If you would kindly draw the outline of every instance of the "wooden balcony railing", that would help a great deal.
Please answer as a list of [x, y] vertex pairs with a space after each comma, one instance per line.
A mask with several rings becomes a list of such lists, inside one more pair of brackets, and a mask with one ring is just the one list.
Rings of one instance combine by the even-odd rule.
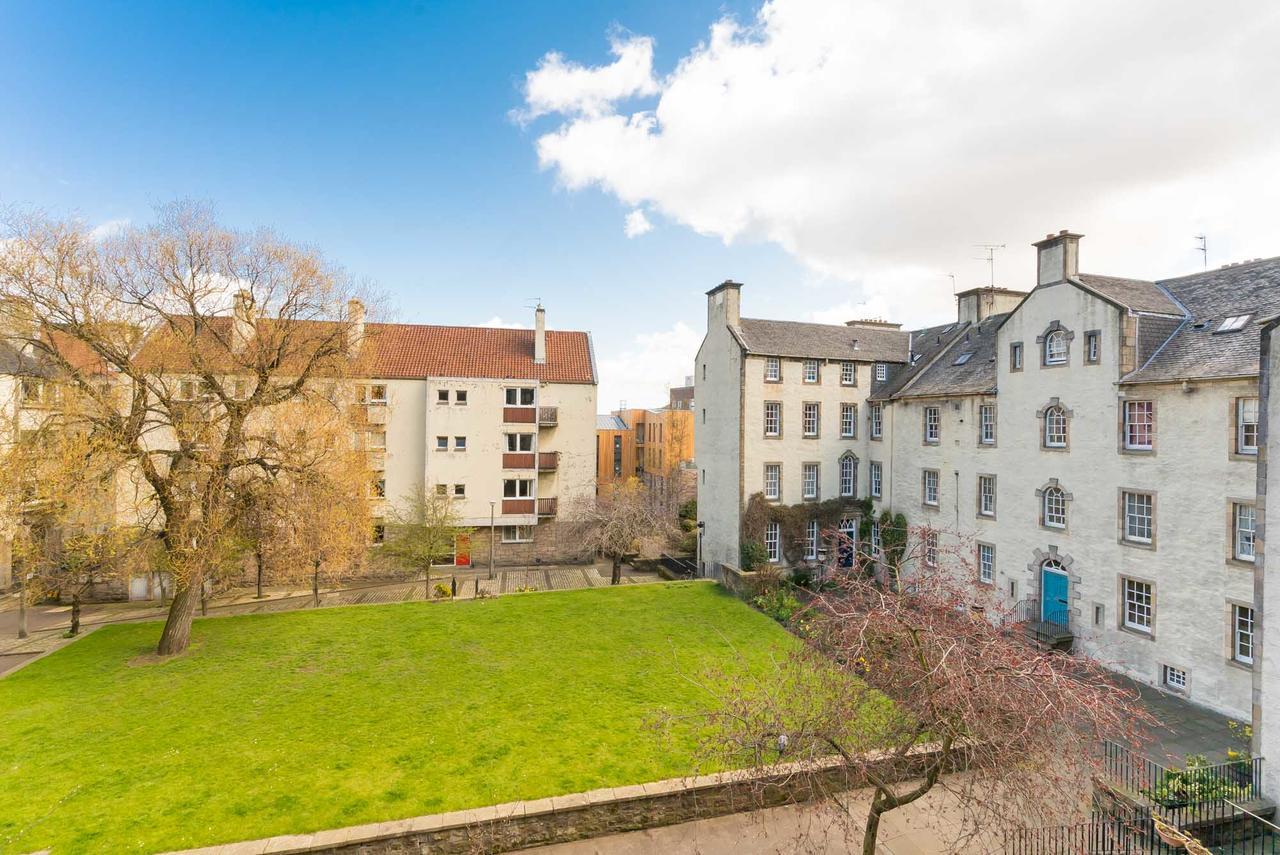
[[532, 452], [519, 452], [513, 453], [509, 452], [502, 455], [502, 469], [533, 469], [535, 466], [535, 454]]
[[541, 426], [555, 426], [558, 422], [558, 407], [538, 407], [538, 424]]
[[537, 470], [541, 472], [550, 472], [558, 469], [559, 457], [559, 452], [552, 451], [552, 452], [538, 452]]
[[537, 499], [537, 514], [541, 517], [552, 517], [557, 515], [557, 498], [551, 497], [549, 498], [541, 498]]
[[534, 424], [537, 418], [538, 410], [534, 407], [514, 407], [508, 406], [503, 408], [503, 421], [507, 423], [528, 424]]
[[502, 501], [502, 514], [507, 515], [525, 515], [535, 513], [535, 504], [537, 500], [530, 498], [504, 498]]

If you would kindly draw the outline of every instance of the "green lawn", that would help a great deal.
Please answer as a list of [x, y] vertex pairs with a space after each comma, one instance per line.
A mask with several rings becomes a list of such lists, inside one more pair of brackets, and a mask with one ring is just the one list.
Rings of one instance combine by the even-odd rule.
[[159, 623], [108, 626], [0, 681], [0, 853], [51, 848], [54, 853], [162, 850], [334, 827], [680, 776], [691, 772], [691, 734], [665, 743], [647, 725], [659, 710], [692, 711], [702, 707], [700, 691], [689, 681], [709, 668], [758, 668], [795, 642], [775, 624], [707, 583], [682, 583], [534, 594], [460, 603], [416, 603], [197, 620], [189, 653], [165, 663], [146, 659], [160, 633]]

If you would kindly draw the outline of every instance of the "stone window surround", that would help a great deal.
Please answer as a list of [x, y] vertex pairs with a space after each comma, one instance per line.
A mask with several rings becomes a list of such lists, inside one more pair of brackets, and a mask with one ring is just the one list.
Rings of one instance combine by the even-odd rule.
[[[840, 430], [839, 434], [841, 438], [850, 439], [857, 439], [857, 411], [858, 407], [856, 402], [841, 402], [840, 409]], [[851, 408], [852, 418], [850, 425], [850, 433], [845, 433], [845, 416], [846, 408]]]
[[[1158, 495], [1156, 491], [1147, 489], [1121, 486], [1117, 490], [1118, 526], [1117, 538], [1120, 544], [1127, 547], [1155, 551], [1157, 547], [1158, 517]], [[1124, 496], [1128, 493], [1151, 496], [1151, 539], [1149, 543], [1127, 539], [1127, 510]]]
[[[998, 404], [994, 399], [988, 400], [979, 399], [977, 406], [976, 420], [977, 434], [976, 447], [981, 448], [996, 448], [998, 444]], [[982, 440], [982, 407], [991, 407], [992, 417], [992, 439], [989, 443]]]
[[[1069, 452], [1071, 443], [1071, 422], [1074, 415], [1074, 411], [1062, 404], [1060, 399], [1056, 396], [1051, 398], [1043, 407], [1036, 411], [1036, 415], [1039, 425], [1039, 447], [1041, 451], [1056, 452]], [[1051, 408], [1060, 408], [1064, 414], [1065, 422], [1065, 444], [1061, 446], [1047, 446], [1047, 414]]]
[[[868, 437], [870, 441], [882, 441], [884, 433], [884, 415], [885, 411], [883, 403], [878, 401], [869, 402], [867, 409], [868, 429]], [[874, 430], [875, 421], [875, 417], [878, 412], [880, 419], [880, 431]]]
[[[815, 359], [805, 359], [801, 361], [802, 383], [809, 385], [820, 385], [822, 380], [822, 361]], [[816, 368], [815, 375], [815, 379], [811, 380], [807, 378], [807, 369], [811, 364]]]
[[[1052, 320], [1040, 336], [1036, 338], [1039, 354], [1039, 361], [1041, 369], [1051, 369], [1064, 368], [1070, 366], [1071, 345], [1075, 336], [1074, 332], [1063, 326], [1059, 320]], [[1051, 364], [1046, 361], [1047, 355], [1045, 344], [1050, 334], [1055, 332], [1062, 332], [1066, 345], [1066, 355], [1064, 362]]]
[[[820, 462], [816, 461], [806, 461], [801, 464], [801, 500], [804, 502], [817, 502], [821, 500], [821, 469]], [[804, 496], [805, 472], [805, 468], [812, 465], [815, 469], [815, 494], [811, 496]]]
[[[1101, 349], [1102, 343], [1101, 330], [1097, 329], [1091, 329], [1084, 332], [1084, 346], [1083, 361], [1085, 365], [1100, 365], [1102, 356]], [[1097, 358], [1090, 359], [1089, 348], [1091, 340], [1096, 342]]]
[[[990, 521], [996, 521], [998, 507], [997, 496], [998, 485], [997, 476], [993, 473], [979, 473], [977, 477], [975, 497], [975, 514], [980, 519]], [[982, 508], [982, 485], [983, 479], [990, 479], [992, 486], [992, 512], [984, 512]]]
[[[940, 470], [932, 468], [922, 468], [921, 473], [921, 503], [924, 508], [929, 510], [936, 511], [940, 509], [940, 491], [941, 487]], [[934, 475], [935, 493], [935, 501], [931, 503], [927, 499], [927, 491], [926, 484], [929, 472]]]
[[[767, 502], [772, 502], [777, 503], [782, 501], [784, 485], [783, 476], [783, 464], [779, 461], [766, 461], [762, 466], [762, 494]], [[768, 481], [767, 474], [769, 466], [776, 466], [778, 469], [778, 494], [776, 498], [769, 497], [767, 491], [767, 485]]]
[[[1010, 342], [1009, 349], [1009, 368], [1010, 372], [1022, 372], [1025, 366], [1025, 349], [1022, 341]], [[1019, 357], [1015, 361], [1015, 354]]]
[[[1117, 452], [1124, 455], [1152, 457], [1157, 456], [1159, 440], [1158, 433], [1159, 422], [1157, 402], [1154, 398], [1131, 398], [1123, 396], [1118, 399], [1119, 403], [1117, 410], [1118, 426], [1118, 435]], [[1152, 403], [1151, 448], [1129, 447], [1128, 442], [1127, 407], [1128, 403]]]
[[[997, 553], [995, 545], [991, 543], [983, 541], [975, 541], [975, 579], [978, 584], [994, 588], [996, 576], [995, 557]], [[981, 554], [981, 550], [984, 546], [990, 548], [992, 555], [991, 579], [987, 581], [982, 580]]]
[[[858, 477], [860, 460], [852, 451], [846, 451], [837, 459], [837, 477], [839, 482], [837, 486], [837, 493], [842, 498], [857, 498]], [[846, 461], [852, 461], [852, 492], [846, 494], [843, 490], [843, 467]]]
[[[1256, 557], [1258, 549], [1258, 514], [1256, 497], [1228, 497], [1226, 501], [1226, 527], [1225, 560], [1228, 565], [1247, 569], [1251, 571], [1256, 567]], [[1235, 542], [1236, 533], [1235, 505], [1248, 505], [1254, 507], [1255, 513], [1255, 560], [1253, 561], [1236, 557]]]
[[[1070, 524], [1070, 505], [1074, 497], [1072, 493], [1064, 489], [1057, 478], [1052, 478], [1034, 492], [1038, 501], [1038, 524], [1041, 529], [1053, 532], [1068, 533]], [[1062, 491], [1064, 497], [1066, 522], [1062, 527], [1045, 524], [1044, 497], [1049, 488], [1057, 488]]]
[[[782, 401], [776, 401], [768, 400], [762, 402], [761, 418], [762, 432], [763, 438], [767, 440], [779, 440], [783, 438], [785, 425], [784, 420], [784, 407]], [[767, 412], [769, 404], [776, 404], [778, 408], [778, 430], [776, 434], [769, 434], [767, 427], [768, 421], [767, 416]]]
[[[763, 368], [763, 382], [771, 384], [779, 384], [783, 382], [784, 378], [783, 360], [777, 357], [765, 357]], [[771, 363], [776, 364], [778, 369], [778, 377], [775, 379], [769, 377], [769, 368]]]
[[[840, 385], [847, 387], [853, 387], [857, 386], [857, 362], [846, 360], [840, 363], [841, 367], [840, 372]], [[847, 365], [851, 370], [851, 380], [845, 380], [845, 369]]]
[[[801, 407], [801, 436], [805, 439], [815, 439], [820, 438], [821, 433], [822, 406], [820, 401], [803, 401]], [[809, 407], [815, 407], [814, 430], [811, 434], [806, 428], [807, 412]]]
[[1239, 406], [1242, 399], [1257, 398], [1257, 393], [1250, 395], [1234, 395], [1229, 401], [1229, 408], [1228, 423], [1229, 427], [1228, 442], [1228, 458], [1232, 460], [1254, 463], [1258, 460], [1258, 452], [1240, 452], [1239, 447]]
[[[1156, 622], [1158, 615], [1158, 595], [1156, 581], [1149, 577], [1143, 577], [1127, 573], [1121, 573], [1116, 575], [1117, 583], [1116, 588], [1117, 604], [1116, 625], [1118, 630], [1134, 636], [1152, 641], [1156, 641]], [[1151, 598], [1150, 608], [1151, 616], [1151, 625], [1150, 630], [1143, 630], [1125, 625], [1126, 615], [1125, 584], [1126, 580], [1142, 583], [1150, 586]]]
[[[935, 446], [940, 445], [941, 439], [941, 429], [942, 407], [937, 404], [930, 404], [922, 407], [921, 414], [921, 429], [922, 445], [931, 446]], [[936, 438], [930, 438], [928, 434], [929, 415], [931, 410], [936, 416], [937, 434]]]
[[[1257, 610], [1252, 603], [1229, 597], [1226, 600], [1226, 610], [1225, 621], [1226, 625], [1225, 640], [1227, 665], [1248, 672], [1252, 672], [1259, 661], [1258, 649], [1259, 643], [1260, 629]], [[1253, 664], [1249, 664], [1236, 659], [1236, 636], [1235, 607], [1249, 608], [1253, 613]]]
[[[872, 498], [881, 498], [883, 491], [883, 467], [881, 462], [876, 460], [869, 460], [868, 476], [869, 480], [868, 490], [869, 494]], [[871, 477], [872, 470], [880, 473], [879, 483], [877, 485], [877, 480]]]

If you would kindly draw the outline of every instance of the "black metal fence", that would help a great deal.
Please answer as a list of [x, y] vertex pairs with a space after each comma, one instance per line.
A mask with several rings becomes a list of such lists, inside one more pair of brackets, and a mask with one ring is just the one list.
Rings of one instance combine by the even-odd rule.
[[1102, 757], [1104, 775], [1109, 783], [1130, 795], [1149, 800], [1157, 807], [1171, 812], [1190, 806], [1227, 799], [1237, 802], [1262, 799], [1262, 758], [1244, 758], [1216, 764], [1198, 762], [1193, 759], [1180, 769], [1166, 767], [1113, 742], [1105, 742]]
[[1069, 630], [1070, 620], [1070, 611], [1068, 607], [1051, 603], [1043, 608], [1041, 598], [1029, 598], [1019, 602], [1015, 608], [1015, 620], [1020, 623], [1041, 624], [1052, 630], [1065, 632]]

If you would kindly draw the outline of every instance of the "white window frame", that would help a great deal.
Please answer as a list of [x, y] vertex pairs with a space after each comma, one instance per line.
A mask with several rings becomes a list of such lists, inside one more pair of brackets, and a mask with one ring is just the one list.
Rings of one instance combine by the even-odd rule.
[[818, 463], [804, 463], [802, 466], [802, 498], [807, 500], [812, 499], [817, 499], [819, 496], [820, 484], [820, 469]]
[[763, 419], [764, 435], [767, 437], [777, 437], [781, 435], [782, 421], [782, 403], [777, 401], [765, 401], [763, 411]]
[[769, 382], [777, 382], [781, 380], [781, 360], [776, 357], [767, 357], [765, 361], [764, 379]]
[[996, 441], [996, 404], [980, 404], [979, 409], [979, 443], [985, 445], [994, 445]]
[[856, 363], [849, 361], [843, 361], [841, 365], [840, 381], [842, 385], [849, 386], [855, 386], [857, 381], [856, 368]]
[[1069, 358], [1069, 349], [1066, 331], [1059, 329], [1051, 330], [1045, 337], [1044, 344], [1044, 365], [1062, 365], [1067, 363]]
[[803, 382], [807, 384], [816, 384], [820, 382], [820, 364], [818, 360], [807, 359], [803, 361]]
[[767, 500], [776, 501], [781, 499], [781, 473], [782, 467], [780, 463], [770, 463], [764, 465], [764, 484], [763, 491], [764, 495]]
[[873, 439], [881, 439], [883, 435], [883, 405], [879, 402], [872, 402], [870, 405], [870, 437]]
[[1067, 528], [1067, 502], [1065, 490], [1057, 486], [1050, 486], [1044, 490], [1042, 498], [1042, 519], [1045, 526], [1050, 528], [1063, 529]]
[[1153, 494], [1126, 490], [1122, 492], [1122, 505], [1124, 517], [1123, 539], [1129, 542], [1143, 544], [1152, 544], [1154, 537], [1155, 498]]
[[533, 526], [525, 525], [505, 525], [501, 527], [501, 543], [524, 543], [533, 541]]
[[924, 542], [924, 551], [923, 560], [925, 565], [929, 567], [937, 567], [939, 555], [939, 539], [937, 530], [930, 529], [925, 531], [923, 536]]
[[1122, 576], [1123, 592], [1123, 611], [1122, 615], [1123, 625], [1129, 629], [1150, 634], [1154, 623], [1154, 589], [1152, 584]]
[[873, 520], [871, 527], [871, 546], [874, 553], [878, 555], [881, 548], [881, 532], [880, 525], [878, 520]]
[[1188, 677], [1187, 670], [1167, 665], [1161, 665], [1161, 681], [1164, 686], [1169, 689], [1176, 692], [1183, 693], [1187, 692]]
[[1231, 604], [1231, 614], [1232, 660], [1238, 663], [1252, 667], [1255, 661], [1256, 639], [1256, 613], [1252, 607], [1235, 604]]
[[996, 477], [992, 475], [978, 475], [978, 482], [979, 504], [978, 511], [981, 516], [994, 518], [996, 514]]
[[[1236, 453], [1244, 455], [1257, 455], [1258, 451], [1259, 421], [1259, 397], [1241, 397], [1236, 400]], [[1252, 421], [1246, 421], [1246, 415], [1250, 408], [1252, 412]]]
[[985, 584], [993, 584], [995, 572], [995, 548], [992, 544], [978, 543], [978, 550], [979, 581]]
[[923, 423], [924, 442], [932, 444], [940, 442], [940, 408], [936, 406], [928, 406], [924, 408]]
[[1148, 400], [1124, 402], [1124, 448], [1131, 450], [1151, 450], [1154, 446], [1155, 422], [1155, 402]]
[[1244, 328], [1252, 317], [1252, 314], [1244, 314], [1240, 315], [1227, 316], [1215, 331], [1215, 333], [1219, 333], [1238, 332]]
[[819, 436], [821, 416], [821, 405], [817, 402], [804, 402], [802, 405], [802, 435], [806, 438], [814, 438]]
[[938, 470], [930, 469], [924, 469], [922, 472], [922, 498], [923, 504], [933, 507], [939, 507], [939, 483], [940, 479]]
[[[1238, 561], [1256, 562], [1256, 540], [1257, 518], [1256, 506], [1249, 503], [1232, 502], [1232, 555]], [[1242, 526], [1246, 510], [1248, 518], [1248, 528]]]
[[856, 438], [857, 409], [857, 405], [852, 403], [841, 403], [841, 438]]
[[779, 563], [781, 560], [780, 537], [780, 524], [774, 520], [766, 523], [764, 538], [764, 542], [767, 559], [770, 563]]
[[[529, 453], [534, 451], [534, 434], [530, 433], [507, 433], [505, 436], [505, 448], [507, 453]], [[528, 448], [520, 447], [527, 441]], [[615, 437], [615, 439], [620, 439], [620, 437]]]
[[[536, 497], [536, 491], [535, 484], [533, 479], [514, 478], [512, 479], [503, 479], [503, 498], [508, 499], [527, 499]], [[508, 483], [514, 485], [512, 495], [507, 495], [507, 487]]]
[[882, 497], [882, 464], [877, 461], [871, 461], [869, 465], [869, 483], [870, 495], [875, 498]]
[[1066, 448], [1068, 444], [1068, 420], [1065, 408], [1060, 405], [1052, 405], [1045, 410], [1043, 433], [1044, 448]]
[[436, 451], [448, 451], [449, 445], [449, 440], [448, 436], [436, 436]]
[[816, 560], [818, 555], [820, 536], [819, 522], [815, 519], [811, 519], [808, 523], [806, 529], [806, 547], [805, 558], [808, 560]]
[[1022, 342], [1016, 342], [1011, 344], [1010, 349], [1010, 370], [1022, 370], [1024, 363], [1024, 355]]
[[[536, 387], [519, 386], [513, 386], [504, 388], [504, 405], [507, 407], [535, 407], [537, 404], [537, 391]], [[529, 392], [530, 402], [524, 403], [525, 392]], [[515, 403], [511, 402], [514, 396]]]
[[877, 363], [875, 367], [875, 379], [881, 383], [887, 379], [887, 365], [884, 363]]
[[857, 458], [847, 455], [840, 458], [839, 464], [840, 497], [856, 497], [857, 467]]
[[454, 435], [454, 450], [460, 452], [466, 452], [468, 445], [466, 436], [460, 436]]
[[1086, 333], [1085, 338], [1086, 349], [1085, 362], [1092, 364], [1100, 362], [1100, 333], [1096, 331], [1091, 331]]

